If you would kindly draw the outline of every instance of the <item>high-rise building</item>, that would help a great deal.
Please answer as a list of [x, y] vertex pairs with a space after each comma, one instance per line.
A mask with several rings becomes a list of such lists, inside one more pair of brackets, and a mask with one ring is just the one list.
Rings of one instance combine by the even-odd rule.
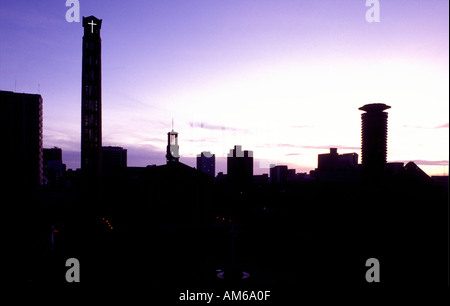
[[205, 151], [200, 154], [197, 155], [197, 161], [196, 159], [197, 169], [200, 170], [200, 171], [213, 177], [215, 177], [215, 154], [211, 154], [209, 151]]
[[383, 111], [390, 108], [389, 105], [378, 103], [364, 105], [358, 109], [366, 112], [361, 115], [362, 123], [362, 128], [361, 132], [362, 138], [362, 164], [365, 177], [371, 180], [378, 180], [383, 177], [387, 158], [387, 144], [388, 122], [388, 113]]
[[43, 163], [45, 182], [47, 185], [54, 186], [59, 184], [66, 170], [66, 166], [62, 161], [62, 149], [55, 147], [53, 148], [43, 148]]
[[330, 171], [354, 169], [357, 168], [358, 162], [358, 153], [352, 153], [338, 154], [337, 148], [330, 148], [330, 153], [322, 154], [318, 154], [318, 165], [317, 169], [320, 171]]
[[84, 31], [82, 51], [82, 91], [81, 132], [81, 167], [85, 188], [90, 189], [86, 191], [97, 193], [99, 191], [101, 174], [102, 158], [102, 114], [101, 110], [102, 106], [101, 83], [101, 41], [100, 32], [102, 21], [93, 16], [88, 17], [83, 17], [83, 25]]
[[108, 170], [123, 169], [127, 167], [127, 149], [125, 149], [121, 147], [109, 146], [104, 146], [106, 147], [102, 147], [102, 165], [104, 170]]
[[230, 152], [227, 157], [227, 176], [228, 180], [232, 183], [241, 184], [247, 184], [252, 182], [253, 172], [253, 151], [242, 151], [242, 147], [239, 145], [235, 145], [234, 149], [230, 149]]
[[286, 165], [271, 165], [270, 172], [270, 177], [271, 183], [277, 183], [277, 184], [281, 183], [285, 183], [287, 182], [288, 168]]
[[1, 159], [2, 163], [2, 176], [7, 186], [23, 191], [34, 190], [42, 184], [43, 176], [43, 150], [42, 146], [43, 136], [43, 112], [42, 114], [43, 101], [41, 95], [35, 94], [16, 93], [7, 91], [0, 91], [0, 125], [4, 135], [4, 142]]
[[287, 165], [271, 165], [270, 168], [270, 182], [273, 184], [284, 184], [286, 183], [295, 181], [297, 179], [296, 170], [294, 169], [289, 169]]
[[310, 172], [311, 176], [321, 181], [331, 181], [352, 182], [356, 182], [360, 180], [360, 168], [358, 164], [358, 153], [352, 153], [338, 154], [337, 148], [330, 148], [330, 153], [318, 154], [318, 165], [316, 169]]
[[53, 148], [45, 148], [43, 149], [43, 153], [44, 165], [46, 161], [61, 161], [62, 163], [62, 149], [60, 148], [55, 147]]

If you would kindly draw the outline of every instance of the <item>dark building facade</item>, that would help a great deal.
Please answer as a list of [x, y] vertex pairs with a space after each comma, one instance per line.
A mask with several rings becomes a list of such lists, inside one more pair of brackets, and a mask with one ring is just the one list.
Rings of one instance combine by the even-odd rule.
[[197, 167], [198, 170], [213, 177], [215, 177], [215, 154], [211, 154], [210, 152], [202, 152], [201, 154], [197, 155], [196, 163]]
[[330, 148], [330, 153], [322, 154], [318, 154], [318, 170], [323, 171], [328, 171], [345, 170], [351, 168], [356, 168], [358, 165], [358, 153], [352, 153], [338, 154], [337, 148]]
[[211, 194], [213, 178], [204, 174], [199, 171], [180, 162], [172, 162], [164, 165], [149, 168], [148, 174], [149, 184], [149, 202], [152, 207], [153, 222], [161, 224], [204, 224], [207, 220], [207, 216], [211, 207], [208, 207], [212, 201]]
[[41, 96], [37, 94], [16, 93], [7, 91], [0, 91], [0, 101], [1, 113], [0, 122], [4, 136], [5, 142], [3, 146], [1, 159], [3, 163], [3, 177], [6, 181], [6, 186], [11, 187], [16, 187], [20, 190], [34, 190], [42, 184], [43, 176], [43, 150], [42, 146], [43, 138], [43, 100]]
[[271, 165], [270, 168], [270, 182], [273, 184], [282, 184], [294, 182], [300, 180], [303, 174], [296, 174], [296, 170], [294, 169], [289, 169], [287, 165]]
[[46, 161], [54, 160], [55, 161], [61, 161], [62, 163], [62, 149], [60, 148], [55, 147], [53, 148], [44, 148], [43, 151], [44, 165]]
[[378, 103], [364, 105], [358, 109], [365, 112], [361, 115], [362, 125], [361, 133], [362, 137], [362, 159], [363, 173], [366, 178], [372, 180], [378, 180], [383, 177], [387, 158], [387, 144], [388, 122], [388, 113], [383, 111], [390, 108], [389, 105]]
[[358, 153], [350, 153], [340, 154], [337, 152], [337, 148], [330, 148], [330, 152], [328, 153], [318, 155], [318, 165], [316, 169], [311, 171], [311, 176], [321, 181], [330, 181], [351, 182], [355, 182], [359, 181], [360, 177], [360, 167], [358, 164]]
[[94, 192], [99, 191], [101, 173], [102, 159], [102, 114], [101, 110], [102, 106], [101, 96], [101, 41], [100, 32], [102, 21], [93, 16], [88, 17], [83, 17], [83, 25], [84, 31], [82, 53], [82, 85], [81, 138], [81, 168], [85, 187]]
[[239, 145], [235, 145], [234, 149], [230, 149], [230, 152], [227, 157], [227, 178], [229, 182], [237, 184], [247, 184], [252, 182], [253, 172], [253, 151], [242, 151], [242, 147]]
[[122, 169], [127, 167], [127, 150], [121, 147], [109, 146], [104, 146], [106, 147], [102, 147], [102, 165], [104, 170], [108, 169], [112, 170], [117, 169]]
[[278, 165], [270, 168], [270, 179], [271, 183], [275, 184], [279, 184], [286, 183], [288, 178], [288, 167], [285, 165]]
[[66, 166], [62, 161], [62, 149], [55, 147], [53, 148], [43, 148], [43, 165], [45, 181], [46, 185], [54, 186], [59, 184], [66, 170]]

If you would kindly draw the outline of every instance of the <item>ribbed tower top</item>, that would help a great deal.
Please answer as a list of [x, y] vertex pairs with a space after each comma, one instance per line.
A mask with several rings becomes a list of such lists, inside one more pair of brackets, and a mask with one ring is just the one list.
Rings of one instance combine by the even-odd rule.
[[392, 107], [382, 103], [373, 103], [371, 104], [367, 104], [359, 108], [359, 110], [369, 112], [383, 112], [383, 111], [388, 109]]

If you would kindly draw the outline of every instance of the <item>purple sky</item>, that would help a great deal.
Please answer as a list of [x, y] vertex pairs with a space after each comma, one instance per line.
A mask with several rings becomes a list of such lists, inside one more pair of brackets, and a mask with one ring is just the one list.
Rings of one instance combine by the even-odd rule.
[[[340, 153], [360, 152], [360, 106], [369, 103], [385, 103], [393, 107], [389, 111], [388, 161], [417, 161], [428, 174], [448, 173], [449, 117], [449, 2], [445, 0], [380, 0], [380, 23], [368, 23], [365, 18], [366, 12], [365, 0], [260, 0], [94, 1], [80, 0], [81, 16], [93, 15], [102, 20], [103, 128], [103, 145], [118, 145], [127, 148], [130, 167], [164, 163], [166, 139], [173, 117], [179, 137], [181, 160], [194, 167], [194, 157], [203, 150], [215, 153], [218, 161], [217, 171], [225, 171], [224, 157], [236, 143], [254, 152], [256, 173], [266, 172], [269, 164], [288, 164], [302, 173], [317, 167], [317, 154], [328, 152], [329, 146], [338, 147]], [[44, 147], [62, 147], [64, 162], [71, 168], [80, 167], [81, 47], [83, 31], [81, 23], [67, 23], [65, 1], [0, 0], [0, 89], [28, 93], [40, 92], [44, 100]]]

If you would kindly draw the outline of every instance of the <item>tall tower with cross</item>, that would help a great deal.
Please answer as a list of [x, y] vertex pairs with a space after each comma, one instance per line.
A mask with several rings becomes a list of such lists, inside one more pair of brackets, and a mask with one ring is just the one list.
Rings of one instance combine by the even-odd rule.
[[102, 114], [101, 109], [102, 105], [101, 100], [101, 41], [100, 32], [102, 21], [93, 16], [83, 17], [83, 25], [84, 31], [82, 51], [82, 87], [81, 134], [81, 167], [85, 190], [89, 196], [96, 198], [100, 193], [101, 170], [102, 160], [101, 156], [102, 144]]

